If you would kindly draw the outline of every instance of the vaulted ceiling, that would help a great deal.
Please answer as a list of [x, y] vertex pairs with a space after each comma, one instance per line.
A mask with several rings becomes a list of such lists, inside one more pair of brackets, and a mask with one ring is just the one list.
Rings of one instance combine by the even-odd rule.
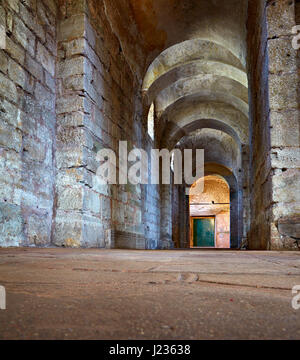
[[246, 70], [247, 0], [104, 0], [106, 11], [116, 33], [121, 41], [123, 51], [140, 82], [145, 106], [148, 110], [154, 102], [156, 118], [156, 140], [159, 146], [172, 148], [184, 137], [197, 130], [208, 128], [218, 134], [224, 133], [222, 140], [230, 138], [239, 146], [248, 143], [248, 82]]

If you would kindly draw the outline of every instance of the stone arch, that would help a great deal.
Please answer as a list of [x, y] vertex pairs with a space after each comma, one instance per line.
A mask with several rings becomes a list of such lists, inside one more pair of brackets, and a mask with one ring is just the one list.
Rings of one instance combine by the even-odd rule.
[[[220, 123], [216, 122], [213, 127], [209, 121], [203, 129], [199, 130], [199, 127], [195, 132], [184, 134], [180, 132], [175, 136], [180, 137], [185, 136], [176, 144], [180, 149], [189, 148], [197, 148], [206, 150], [204, 175], [210, 174], [222, 176], [227, 182], [230, 188], [231, 218], [230, 216], [231, 230], [231, 244], [232, 248], [237, 248], [242, 244], [243, 233], [243, 176], [248, 176], [241, 172], [243, 161], [242, 148], [237, 135], [234, 137], [229, 126], [226, 130], [220, 127]], [[171, 203], [171, 195], [166, 187], [164, 193], [162, 207], [167, 210], [162, 214], [162, 221], [165, 223], [164, 217], [172, 211], [172, 218], [175, 224], [173, 226], [176, 231], [176, 223], [180, 222], [183, 229], [185, 229], [185, 234], [189, 234], [189, 205], [184, 194], [186, 188], [184, 185], [173, 190], [183, 194], [178, 196], [181, 198], [182, 204], [179, 212], [176, 216], [176, 209], [172, 210]], [[173, 240], [177, 243], [185, 244], [187, 247], [189, 243], [189, 237], [188, 239], [181, 236], [180, 240], [175, 237]], [[193, 165], [193, 173], [196, 173], [195, 168], [196, 164], [194, 160]], [[229, 142], [228, 148], [222, 144], [222, 140], [224, 144]], [[194, 143], [189, 143], [189, 139], [194, 139]], [[204, 145], [203, 141], [207, 141], [207, 145]], [[228, 150], [232, 147], [232, 153]], [[199, 132], [204, 134], [199, 136]], [[214, 141], [211, 137], [211, 136], [215, 137]], [[175, 217], [179, 217], [178, 221]]]
[[187, 96], [192, 97], [196, 97], [199, 101], [203, 100], [216, 101], [220, 101], [232, 105], [242, 112], [246, 116], [248, 116], [248, 89], [234, 80], [224, 77], [209, 74], [207, 75], [197, 75], [197, 76], [184, 79], [178, 81], [162, 91], [156, 98], [157, 113], [160, 114], [164, 112], [169, 106], [181, 99], [185, 99]]
[[204, 168], [204, 177], [209, 176], [219, 176], [226, 181], [230, 190], [230, 248], [238, 248], [241, 246], [243, 233], [243, 199], [241, 190], [238, 184], [238, 180], [231, 170], [225, 166], [219, 163], [207, 162]]
[[231, 136], [236, 142], [240, 149], [242, 144], [238, 133], [229, 125], [225, 122], [213, 119], [200, 119], [187, 123], [186, 125], [180, 126], [181, 124], [178, 125], [171, 122], [166, 125], [165, 134], [169, 133], [169, 138], [162, 136], [161, 148], [167, 148], [171, 149], [175, 147], [175, 146], [181, 138], [197, 130], [202, 130], [200, 129], [208, 128], [212, 129], [219, 130]]
[[165, 148], [170, 137], [172, 139], [176, 133], [184, 135], [188, 135], [186, 130], [190, 129], [190, 125], [193, 129], [196, 122], [201, 128], [204, 123], [209, 127], [209, 123], [214, 124], [218, 122], [220, 126], [224, 124], [230, 133], [232, 135], [236, 138], [238, 137], [240, 143], [244, 144], [248, 144], [248, 120], [245, 115], [230, 105], [218, 102], [199, 102], [193, 98], [191, 98], [184, 101], [180, 101], [170, 106], [163, 116], [162, 121], [164, 124], [161, 130], [161, 140]]
[[[208, 217], [213, 216], [215, 220], [214, 239], [216, 248], [230, 248], [230, 187], [226, 179], [220, 175], [216, 174], [205, 175], [197, 180], [190, 189], [189, 196], [190, 226], [191, 224], [190, 233], [190, 246], [193, 247], [196, 245], [204, 246], [204, 242], [202, 245], [194, 243], [193, 228], [194, 217]], [[197, 185], [201, 187], [197, 193]], [[202, 241], [206, 239], [197, 239]]]
[[167, 71], [160, 76], [154, 81], [152, 83], [146, 91], [144, 89], [144, 93], [146, 100], [147, 104], [151, 104], [158, 94], [175, 83], [181, 79], [188, 78], [200, 74], [204, 77], [209, 74], [213, 74], [217, 76], [222, 76], [240, 83], [242, 85], [247, 88], [248, 86], [248, 81], [245, 72], [231, 65], [215, 61], [194, 60], [185, 64], [179, 65]]
[[150, 65], [145, 75], [142, 88], [146, 92], [152, 84], [161, 76], [165, 73], [175, 68], [186, 64], [192, 61], [204, 61], [208, 62], [212, 61], [230, 65], [242, 71], [245, 69], [240, 60], [229, 50], [220, 43], [205, 39], [198, 38], [185, 41], [172, 46], [162, 52]]

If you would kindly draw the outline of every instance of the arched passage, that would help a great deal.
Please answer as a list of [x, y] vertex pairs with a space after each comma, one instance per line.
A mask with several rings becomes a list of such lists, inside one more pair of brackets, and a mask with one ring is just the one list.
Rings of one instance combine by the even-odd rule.
[[[243, 163], [247, 164], [247, 160], [243, 159], [243, 148], [233, 136], [219, 129], [217, 130], [211, 127], [200, 128], [184, 136], [177, 142], [176, 147], [184, 152], [185, 149], [204, 149], [204, 162], [205, 160], [204, 173], [205, 176], [215, 176], [222, 177], [227, 184], [230, 190], [230, 217], [230, 248], [237, 248], [242, 244], [244, 235], [244, 228], [247, 233], [247, 223], [243, 217], [243, 210], [246, 214], [248, 210], [248, 203], [243, 201], [246, 194], [245, 183], [242, 170]], [[190, 247], [190, 215], [189, 198], [186, 194], [186, 183], [181, 186], [175, 186], [171, 187], [165, 186], [162, 189], [162, 209], [161, 218], [163, 224], [164, 238], [172, 238], [176, 247]], [[196, 162], [193, 160], [193, 174], [196, 174]], [[170, 213], [172, 214], [173, 229], [170, 222]], [[179, 234], [178, 227], [184, 234]], [[171, 234], [171, 227], [174, 234]], [[167, 228], [169, 232], [165, 232]]]
[[[180, 38], [171, 40], [157, 56], [152, 59], [143, 79], [142, 90], [146, 118], [151, 104], [155, 106], [155, 143], [159, 149], [166, 149], [170, 151], [175, 148], [186, 149], [205, 149], [205, 164], [214, 163], [227, 168], [229, 172], [224, 180], [230, 183], [230, 198], [234, 204], [232, 225], [233, 229], [230, 241], [232, 247], [237, 247], [242, 241], [243, 234], [241, 230], [243, 226], [242, 211], [243, 196], [247, 191], [248, 170], [249, 135], [248, 131], [249, 127], [248, 118], [249, 109], [248, 102], [248, 82], [245, 65], [246, 61], [244, 50], [246, 46], [244, 29], [240, 22], [241, 18], [236, 18], [235, 24], [231, 29], [229, 37], [225, 40], [224, 33], [208, 31], [200, 25], [199, 29], [185, 39]], [[160, 186], [161, 214], [161, 225], [160, 234], [162, 247], [183, 246], [188, 248], [190, 241], [185, 237], [189, 232], [189, 201], [185, 194], [185, 184], [181, 186]], [[243, 13], [245, 3], [234, 4]], [[220, 26], [219, 19], [213, 19], [216, 29]], [[222, 4], [224, 13], [228, 10], [229, 3]], [[185, 235], [179, 236], [178, 223]], [[214, 172], [211, 176], [223, 176]], [[237, 34], [233, 28], [240, 27]]]
[[[229, 195], [229, 201], [225, 204], [217, 204], [221, 206], [218, 210], [227, 212], [224, 217], [229, 217], [229, 227], [227, 223], [226, 229], [230, 229], [230, 235], [226, 235], [223, 239], [227, 241], [227, 248], [237, 249], [242, 245], [243, 237], [243, 229], [248, 225], [244, 223], [243, 212], [243, 192], [237, 181], [236, 177], [229, 168], [221, 164], [212, 162], [206, 162], [204, 168], [204, 178], [199, 180], [204, 181], [204, 192], [205, 190], [205, 179], [218, 179], [227, 189], [227, 201]], [[168, 210], [172, 212], [173, 230], [172, 239], [176, 247], [181, 248], [189, 248], [192, 246], [191, 231], [191, 217], [196, 214], [191, 207], [190, 197], [186, 195], [186, 186], [179, 186], [174, 189], [172, 201], [173, 206]], [[214, 210], [215, 206], [206, 204], [207, 208], [202, 210], [205, 212], [199, 214], [207, 216], [211, 215], [215, 216], [219, 212]], [[213, 198], [214, 194], [207, 196], [211, 201], [215, 201]], [[217, 193], [218, 186], [215, 186], [216, 189], [215, 193]], [[179, 227], [183, 231], [177, 232]], [[224, 248], [220, 243], [219, 247]], [[217, 195], [215, 199], [219, 199]], [[163, 204], [168, 204], [168, 201]]]
[[[225, 179], [218, 175], [206, 175], [195, 182], [190, 189], [189, 200], [190, 230], [190, 247], [193, 248], [197, 247], [224, 248], [230, 248], [231, 244], [230, 243], [230, 189], [228, 184]], [[203, 191], [196, 192], [199, 187], [204, 190]]]

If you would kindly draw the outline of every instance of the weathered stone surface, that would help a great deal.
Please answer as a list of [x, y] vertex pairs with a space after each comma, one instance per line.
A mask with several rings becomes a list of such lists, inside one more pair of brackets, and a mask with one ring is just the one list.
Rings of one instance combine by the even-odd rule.
[[[300, 182], [300, 169], [291, 169], [286, 171], [281, 174], [273, 176], [273, 200], [276, 202], [281, 202], [285, 204], [283, 206], [287, 207], [287, 204], [290, 202], [300, 203], [300, 194], [299, 190]], [[287, 212], [290, 209], [286, 209]]]
[[6, 23], [6, 12], [3, 6], [0, 5], [0, 25], [2, 25], [2, 30], [4, 29], [5, 31]]
[[32, 13], [21, 3], [20, 6], [20, 10], [23, 22], [24, 22], [26, 26], [38, 36], [42, 42], [45, 42], [45, 31], [38, 21], [37, 22]]
[[83, 151], [79, 149], [77, 148], [79, 147], [72, 147], [68, 149], [57, 150], [56, 153], [56, 159], [57, 169], [59, 169], [78, 168], [86, 165], [84, 158]]
[[20, 46], [13, 41], [8, 37], [6, 37], [6, 46], [5, 50], [13, 59], [17, 61], [21, 64], [24, 64], [25, 56], [25, 50]]
[[15, 17], [14, 20], [14, 35], [19, 44], [27, 51], [29, 52], [31, 56], [34, 56], [35, 52], [35, 37], [34, 35], [25, 25], [19, 18]]
[[4, 122], [0, 122], [0, 146], [10, 149], [12, 149], [18, 152], [21, 150], [22, 142], [22, 136], [20, 131], [14, 131], [14, 128], [10, 126], [6, 123]]
[[50, 11], [47, 8], [44, 4], [43, 2], [37, 2], [37, 16], [40, 24], [45, 28], [46, 28], [49, 33], [54, 37], [55, 37], [56, 31], [56, 18], [54, 14]]
[[66, 53], [66, 57], [69, 58], [76, 55], [82, 55], [85, 51], [86, 44], [86, 40], [83, 38], [78, 38], [71, 41], [62, 43], [62, 47], [65, 51]]
[[298, 85], [295, 79], [295, 73], [284, 73], [286, 74], [274, 75], [270, 74], [269, 79], [270, 105], [271, 110], [275, 110], [297, 109], [298, 105], [298, 99], [297, 95]]
[[4, 52], [1, 51], [0, 54], [0, 71], [4, 73], [5, 74], [7, 73], [8, 65], [8, 60]]
[[38, 62], [49, 72], [51, 76], [54, 76], [55, 74], [55, 61], [53, 57], [43, 45], [39, 42], [38, 41], [37, 48], [37, 53], [36, 57]]
[[272, 166], [275, 168], [283, 169], [300, 168], [300, 148], [298, 147], [289, 147], [285, 148], [282, 148], [272, 149], [271, 160]]
[[20, 207], [15, 205], [0, 202], [0, 242], [1, 246], [9, 247], [18, 246], [22, 243], [23, 237], [22, 233], [23, 221]]
[[24, 71], [24, 69], [13, 60], [10, 59], [8, 69], [8, 74], [11, 80], [16, 84], [20, 86], [26, 91], [31, 93], [33, 92], [34, 82], [30, 75]]
[[57, 2], [54, 0], [44, 0], [45, 5], [48, 7], [53, 14], [53, 15], [57, 15], [58, 5], [57, 7]]
[[79, 188], [65, 188], [61, 189], [58, 189], [57, 195], [58, 197], [58, 208], [64, 210], [74, 210], [79, 211], [82, 209], [83, 203], [83, 198], [84, 194], [83, 189]]
[[300, 242], [300, 215], [295, 215], [293, 216], [279, 219], [278, 222], [278, 231], [279, 229], [280, 234], [296, 239]]
[[0, 108], [1, 120], [6, 122], [12, 126], [21, 128], [21, 124], [20, 120], [18, 116], [19, 112], [18, 108], [9, 102], [4, 99], [0, 98]]
[[7, 97], [10, 100], [16, 103], [17, 103], [18, 99], [17, 89], [14, 83], [6, 77], [0, 73], [0, 93], [3, 97]]
[[43, 80], [43, 73], [42, 66], [38, 63], [32, 58], [27, 54], [26, 53], [25, 66], [26, 70], [27, 70], [36, 78], [41, 81]]
[[101, 203], [99, 194], [87, 188], [84, 192], [83, 206], [83, 210], [99, 215], [101, 211]]
[[7, 1], [9, 5], [10, 8], [14, 10], [14, 11], [18, 13], [19, 11], [19, 1], [17, 0], [11, 0]]
[[[21, 2], [13, 0], [2, 2], [0, 8], [0, 17], [4, 12], [6, 19], [6, 46], [0, 53], [0, 182], [1, 211], [1, 215], [7, 216], [7, 222], [0, 225], [0, 246], [48, 246], [51, 242], [53, 208], [54, 200], [54, 185], [55, 99], [56, 85], [53, 79], [55, 72], [55, 61], [53, 56], [46, 48], [56, 47], [55, 28], [55, 19], [47, 7], [48, 14], [46, 15], [43, 1], [25, 0]], [[7, 238], [3, 238], [2, 232], [7, 232]], [[54, 3], [49, 0], [49, 6], [53, 8]]]
[[46, 111], [48, 110], [52, 112], [56, 111], [55, 110], [55, 98], [52, 93], [47, 90], [44, 86], [39, 83], [37, 83], [35, 89], [35, 97], [38, 102], [40, 107], [44, 107]]
[[85, 19], [84, 15], [81, 14], [76, 16], [70, 17], [64, 20], [59, 23], [58, 32], [58, 41], [65, 41], [74, 39], [79, 37], [83, 37], [85, 32]]
[[55, 221], [55, 227], [53, 237], [53, 244], [57, 246], [72, 247], [76, 248], [80, 247], [82, 239], [82, 222], [81, 215], [73, 213], [71, 216], [69, 214], [62, 211], [58, 210], [57, 215]]
[[28, 222], [26, 229], [28, 234], [28, 238], [29, 244], [35, 245], [38, 246], [46, 246], [50, 244], [51, 242], [51, 221], [49, 221], [49, 217], [46, 216], [48, 215], [43, 214], [40, 216], [34, 214], [29, 217]]
[[291, 35], [291, 29], [295, 24], [295, 12], [294, 1], [284, 0], [274, 1], [270, 2], [269, 6], [267, 6], [267, 19], [269, 27], [269, 33], [268, 35], [270, 38], [285, 35]]
[[57, 114], [62, 114], [79, 111], [84, 111], [84, 103], [85, 101], [83, 97], [78, 96], [74, 95], [76, 96], [61, 97], [57, 99], [56, 108]]
[[299, 124], [299, 116], [298, 111], [294, 111], [280, 112], [271, 111], [270, 115], [271, 131], [271, 147], [279, 147], [283, 146], [292, 147], [298, 147], [299, 145], [300, 134], [299, 133], [300, 129]]
[[281, 38], [277, 39], [273, 39], [269, 40], [268, 44], [269, 56], [269, 70], [271, 73], [286, 72], [291, 72], [297, 70], [296, 55], [296, 51], [291, 46], [292, 38], [289, 39], [285, 38]]
[[83, 56], [79, 56], [79, 57], [72, 58], [67, 60], [60, 63], [58, 69], [58, 76], [62, 78], [66, 78], [70, 76], [79, 75], [83, 75], [84, 73], [84, 65], [86, 60]]

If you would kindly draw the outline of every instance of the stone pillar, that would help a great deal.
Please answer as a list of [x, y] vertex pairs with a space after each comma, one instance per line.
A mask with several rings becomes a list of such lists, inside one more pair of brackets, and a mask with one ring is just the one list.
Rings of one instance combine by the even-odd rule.
[[183, 218], [183, 229], [182, 238], [183, 248], [190, 248], [190, 236], [191, 232], [190, 225], [190, 206], [189, 197], [186, 193], [186, 189], [183, 185], [183, 188], [181, 194], [183, 199], [181, 203], [182, 205], [182, 213], [181, 218]]
[[273, 197], [270, 249], [297, 249], [300, 241], [300, 190], [300, 133], [299, 128], [300, 124], [299, 101], [299, 78], [297, 64], [297, 51], [292, 45], [293, 34], [292, 29], [296, 24], [296, 15], [295, 0], [270, 1], [267, 6], [268, 37], [269, 79], [270, 120], [271, 138], [272, 193]]
[[241, 229], [241, 233], [242, 233], [240, 241], [240, 246], [246, 247], [248, 245], [250, 225], [251, 220], [250, 219], [251, 214], [250, 211], [250, 202], [249, 181], [250, 183], [249, 174], [249, 145], [242, 145], [242, 166], [243, 172], [242, 193], [242, 220], [243, 218]]
[[249, 249], [263, 250], [268, 248], [270, 237], [270, 220], [272, 213], [271, 164], [270, 157], [270, 135], [269, 112], [268, 75], [267, 33], [266, 10], [266, 1], [256, 0], [249, 0], [248, 5], [248, 69], [250, 97], [249, 98], [250, 111], [249, 115], [250, 137], [250, 167], [249, 186], [251, 221], [249, 236]]
[[230, 247], [234, 249], [238, 248], [239, 244], [239, 238], [240, 234], [239, 229], [239, 214], [240, 210], [239, 201], [239, 192], [234, 189], [230, 188]]
[[57, 139], [56, 162], [57, 168], [56, 191], [56, 215], [53, 241], [55, 245], [71, 247], [104, 247], [108, 238], [107, 231], [110, 227], [111, 217], [111, 187], [98, 184], [96, 174], [98, 164], [96, 160], [96, 154], [101, 148], [111, 146], [101, 138], [103, 127], [108, 126], [107, 121], [102, 112], [103, 98], [101, 97], [104, 86], [104, 81], [100, 75], [104, 67], [94, 49], [101, 40], [94, 31], [87, 15], [88, 11], [86, 1], [80, 0], [65, 1], [61, 8], [62, 13], [58, 28], [58, 60], [57, 83], [59, 91], [56, 107], [57, 111]]
[[160, 242], [159, 247], [163, 249], [173, 248], [172, 233], [172, 185], [161, 185], [161, 207], [160, 214], [161, 212], [160, 235]]
[[190, 219], [189, 214], [190, 216], [189, 205], [189, 196], [186, 195], [186, 187], [183, 185], [174, 185], [173, 187], [172, 214], [172, 237], [173, 245], [178, 248], [190, 248], [190, 240], [189, 225]]
[[[152, 226], [151, 221], [144, 225], [142, 215], [142, 198], [143, 190], [140, 185], [120, 185], [100, 186], [97, 182], [96, 172], [99, 165], [96, 158], [98, 151], [104, 148], [113, 150], [117, 156], [118, 164], [119, 141], [128, 141], [128, 151], [134, 148], [143, 148], [141, 140], [145, 135], [141, 118], [141, 98], [138, 90], [140, 85], [129, 65], [119, 39], [116, 35], [109, 15], [108, 2], [93, 0], [61, 0], [62, 13], [58, 29], [58, 67], [57, 80], [59, 92], [57, 103], [57, 150], [56, 154], [57, 170], [56, 193], [56, 216], [54, 236], [54, 244], [61, 246], [145, 248], [144, 227]], [[153, 232], [147, 235], [151, 247], [156, 247], [159, 228], [159, 219], [155, 219]], [[150, 211], [153, 218], [157, 205], [157, 194], [149, 192], [149, 199], [153, 207]]]

